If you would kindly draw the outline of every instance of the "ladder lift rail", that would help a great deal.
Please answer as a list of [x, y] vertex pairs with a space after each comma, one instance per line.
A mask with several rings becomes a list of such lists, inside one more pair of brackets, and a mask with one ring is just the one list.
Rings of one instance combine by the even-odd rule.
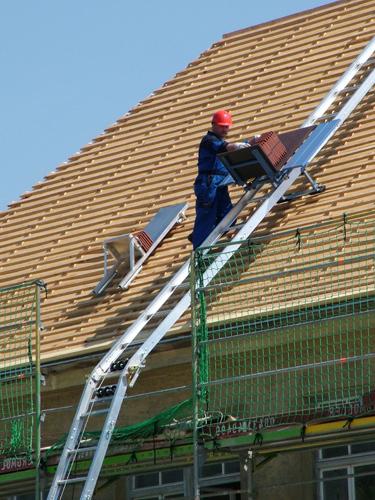
[[[128, 361], [120, 374], [117, 386], [87, 477], [68, 479], [71, 467], [76, 455], [83, 448], [78, 448], [85, 424], [84, 419], [89, 417], [95, 398], [95, 392], [110, 370], [111, 363], [117, 360], [148, 322], [188, 276], [189, 268], [188, 260], [163, 288], [140, 316], [125, 332], [96, 366], [87, 382], [79, 404], [48, 496], [48, 500], [60, 499], [66, 485], [78, 481], [85, 482], [80, 499], [91, 499], [119, 412], [128, 387], [133, 386], [142, 368], [145, 358], [190, 305], [190, 292], [186, 293], [183, 297]], [[318, 125], [280, 172], [279, 183], [255, 210], [249, 219], [231, 239], [239, 244], [229, 244], [223, 251], [225, 258], [220, 257], [220, 265], [215, 261], [215, 271], [212, 265], [205, 271], [204, 282], [208, 284], [243, 241], [247, 239], [254, 230], [300, 175], [308, 164], [319, 152], [374, 84], [375, 80], [375, 69], [359, 85], [355, 92], [336, 115], [334, 120]], [[375, 37], [374, 37], [301, 127], [313, 124], [320, 118], [372, 54], [375, 49]], [[216, 242], [233, 222], [243, 209], [254, 197], [260, 186], [246, 192], [240, 200], [202, 244], [208, 247]]]
[[[240, 246], [242, 241], [246, 240], [284, 194], [301, 174], [305, 168], [321, 150], [372, 86], [375, 78], [375, 69], [342, 109], [335, 120], [319, 125], [297, 152], [289, 161], [285, 167], [285, 171], [289, 171], [285, 178], [263, 203], [256, 210], [248, 221], [233, 238], [236, 242], [225, 247], [218, 258], [208, 267], [204, 274], [203, 279], [204, 287], [211, 281]], [[122, 378], [130, 380], [129, 387], [133, 386], [143, 366], [144, 360], [171, 327], [182, 315], [190, 305], [190, 292], [187, 292], [174, 308], [130, 359], [123, 371]], [[114, 416], [110, 409], [101, 438], [102, 442], [98, 442], [98, 449], [104, 448], [108, 433], [113, 428]], [[95, 456], [88, 477], [88, 487], [96, 481], [93, 477], [100, 467], [95, 462]], [[118, 388], [118, 394], [115, 394], [115, 399], [123, 400], [126, 394], [127, 384], [123, 382]], [[114, 411], [120, 411], [120, 406], [113, 401]], [[102, 450], [101, 461], [105, 455]]]

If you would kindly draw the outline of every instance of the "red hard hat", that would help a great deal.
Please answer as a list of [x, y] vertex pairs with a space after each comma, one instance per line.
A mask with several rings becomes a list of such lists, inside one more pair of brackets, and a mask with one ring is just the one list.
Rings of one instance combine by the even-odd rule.
[[233, 124], [231, 115], [228, 111], [224, 110], [218, 110], [213, 114], [212, 119], [212, 123], [219, 125], [228, 126], [232, 126], [232, 124]]

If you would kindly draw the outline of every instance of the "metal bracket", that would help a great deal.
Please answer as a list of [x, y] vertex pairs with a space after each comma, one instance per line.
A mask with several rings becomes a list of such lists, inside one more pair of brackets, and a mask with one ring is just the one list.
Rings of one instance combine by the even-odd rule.
[[303, 173], [313, 188], [307, 190], [299, 191], [284, 195], [285, 196], [281, 197], [278, 203], [280, 203], [294, 200], [303, 196], [310, 195], [318, 194], [325, 191], [326, 187], [325, 185], [317, 183], [311, 175], [304, 169], [302, 173]]
[[134, 366], [130, 367], [125, 375], [130, 388], [133, 387], [141, 372], [144, 367], [145, 369], [145, 363], [143, 362], [138, 365], [139, 366]]
[[254, 181], [250, 183], [246, 183], [241, 187], [243, 187], [245, 191], [258, 190], [261, 186], [269, 181], [269, 178], [265, 175], [254, 179]]
[[[175, 224], [181, 224], [186, 219], [185, 212], [188, 206], [187, 202], [160, 208], [145, 228], [144, 231], [139, 231], [135, 233], [128, 233], [111, 238], [103, 242], [104, 274], [102, 278], [96, 286], [92, 293], [96, 296], [101, 295], [112, 281], [120, 272], [124, 274], [118, 286], [120, 289], [127, 289], [132, 281], [139, 273], [142, 269], [142, 265], [165, 237]], [[149, 240], [149, 245], [144, 246], [139, 239], [139, 233], [146, 235]], [[110, 258], [112, 258], [113, 264], [111, 268], [109, 264]]]
[[279, 203], [288, 202], [288, 201], [292, 201], [303, 196], [318, 194], [324, 191], [325, 191], [326, 187], [325, 185], [319, 185], [318, 183], [317, 188], [314, 188], [302, 191], [298, 191], [294, 193], [291, 193], [280, 198], [281, 199], [277, 202]]

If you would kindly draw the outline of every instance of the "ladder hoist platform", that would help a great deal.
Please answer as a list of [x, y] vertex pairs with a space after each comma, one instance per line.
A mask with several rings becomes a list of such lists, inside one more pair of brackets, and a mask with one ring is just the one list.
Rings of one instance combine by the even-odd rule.
[[[223, 180], [221, 185], [229, 185], [234, 183], [248, 190], [267, 183], [271, 183], [274, 187], [278, 186], [280, 180], [285, 173], [282, 168], [306, 139], [317, 126], [313, 125], [278, 134], [274, 132], [269, 132], [253, 138], [245, 147], [231, 152], [222, 153], [218, 155], [220, 159], [227, 169], [229, 173]], [[319, 184], [304, 170], [304, 174], [312, 187], [308, 190], [285, 195], [278, 201], [288, 201], [307, 194], [314, 194], [319, 193], [325, 190], [325, 186]]]
[[[131, 282], [141, 270], [143, 264], [160, 243], [175, 224], [182, 222], [188, 204], [183, 203], [164, 207], [159, 210], [143, 230], [132, 233], [124, 234], [104, 241], [103, 245], [104, 261], [104, 275], [93, 291], [96, 296], [102, 294], [115, 277], [122, 271], [125, 275], [117, 287], [124, 289], [128, 288]], [[110, 268], [109, 264], [110, 256], [114, 262]]]
[[[112, 365], [122, 359], [127, 348], [142, 331], [151, 319], [159, 316], [161, 308], [176, 290], [180, 290], [189, 273], [189, 260], [182, 266], [150, 303], [137, 319], [114, 344], [97, 365], [88, 378], [79, 403], [48, 495], [48, 500], [62, 499], [66, 485], [75, 484], [76, 488], [80, 487], [81, 499], [88, 500], [92, 498], [106, 452], [128, 389], [133, 386], [139, 375], [149, 354], [187, 309], [190, 305], [190, 292], [185, 293], [182, 297], [149, 334], [144, 342], [126, 362], [124, 367], [116, 372], [111, 371]], [[214, 244], [228, 229], [249, 203], [255, 203], [255, 208], [251, 215], [231, 238], [235, 243], [223, 248], [204, 274], [204, 286], [210, 282], [240, 246], [242, 241], [246, 240], [302, 174], [309, 175], [305, 169], [373, 86], [375, 81], [375, 71], [372, 56], [375, 50], [375, 37], [368, 44], [348, 68], [300, 128], [315, 126], [305, 140], [271, 180], [268, 193], [260, 198], [255, 197], [263, 183], [248, 184], [243, 196], [206, 239], [201, 246], [208, 247]], [[99, 414], [107, 415], [96, 447], [86, 448], [82, 440], [89, 418]], [[98, 390], [104, 387], [106, 379], [115, 374], [117, 378], [113, 396], [106, 408], [95, 409], [102, 401], [98, 396]], [[72, 473], [79, 454], [88, 451], [94, 455], [87, 475], [72, 478]], [[325, 114], [332, 106], [337, 106], [333, 114]], [[341, 102], [343, 95], [347, 96], [344, 103]]]

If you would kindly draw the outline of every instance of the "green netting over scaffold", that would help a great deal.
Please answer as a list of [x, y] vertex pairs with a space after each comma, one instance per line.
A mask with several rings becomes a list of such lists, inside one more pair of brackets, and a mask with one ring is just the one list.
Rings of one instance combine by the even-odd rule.
[[36, 430], [36, 413], [38, 409], [39, 373], [38, 320], [39, 296], [37, 283], [33, 282], [5, 288], [0, 288], [0, 461], [5, 471], [7, 462], [12, 459], [22, 459], [29, 462], [36, 458], [33, 454], [38, 448], [36, 441], [38, 434]]
[[375, 282], [374, 265], [375, 243], [375, 213], [354, 217], [344, 217], [339, 220], [277, 236], [255, 237], [238, 245], [230, 242], [195, 251], [192, 266], [192, 312], [193, 324], [197, 427], [215, 436], [231, 432], [242, 432], [293, 423], [374, 413], [375, 404]]
[[[120, 446], [126, 447], [126, 451], [135, 452], [147, 447], [149, 444], [153, 449], [168, 442], [171, 447], [186, 441], [191, 442], [191, 435], [193, 426], [192, 419], [192, 399], [187, 399], [165, 410], [146, 420], [128, 426], [115, 428], [111, 438], [110, 447]], [[84, 447], [96, 445], [101, 435], [101, 431], [86, 431], [83, 436]], [[47, 451], [47, 458], [51, 455], [63, 449], [66, 439], [67, 433]], [[170, 458], [173, 459], [173, 452]]]

